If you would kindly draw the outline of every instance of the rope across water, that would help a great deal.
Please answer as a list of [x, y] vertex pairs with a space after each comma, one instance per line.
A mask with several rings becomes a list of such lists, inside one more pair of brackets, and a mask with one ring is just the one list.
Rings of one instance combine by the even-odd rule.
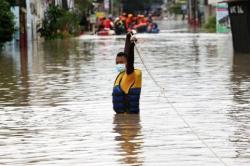
[[155, 84], [160, 90], [163, 95], [163, 98], [165, 98], [167, 102], [175, 112], [177, 115], [191, 131], [204, 146], [205, 144], [205, 146], [218, 160], [219, 161], [225, 166], [228, 166], [216, 152], [204, 141], [201, 137], [193, 128], [182, 115], [177, 109], [170, 101], [168, 97], [166, 95], [166, 91], [156, 80], [145, 63], [143, 57], [138, 48], [135, 42], [135, 48], [138, 55], [144, 67], [148, 74]]

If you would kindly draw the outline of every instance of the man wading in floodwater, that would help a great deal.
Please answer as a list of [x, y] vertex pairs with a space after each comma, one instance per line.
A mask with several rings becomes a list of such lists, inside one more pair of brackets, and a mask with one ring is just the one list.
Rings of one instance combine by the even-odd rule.
[[126, 40], [124, 52], [121, 52], [117, 54], [116, 59], [116, 68], [119, 73], [115, 81], [112, 95], [113, 97], [113, 108], [116, 113], [125, 113], [138, 114], [139, 112], [139, 102], [140, 98], [141, 88], [142, 77], [141, 70], [135, 69], [134, 68], [134, 50], [136, 39], [132, 32], [129, 32], [126, 37]]

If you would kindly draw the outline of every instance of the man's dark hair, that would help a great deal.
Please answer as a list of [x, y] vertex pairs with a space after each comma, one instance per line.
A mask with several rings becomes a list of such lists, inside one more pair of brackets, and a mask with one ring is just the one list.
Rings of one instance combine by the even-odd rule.
[[127, 54], [124, 52], [119, 52], [117, 55], [117, 57], [123, 57], [127, 58]]

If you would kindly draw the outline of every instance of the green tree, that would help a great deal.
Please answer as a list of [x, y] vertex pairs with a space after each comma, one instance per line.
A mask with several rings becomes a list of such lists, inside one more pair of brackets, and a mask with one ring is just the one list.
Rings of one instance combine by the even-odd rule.
[[1, 8], [0, 17], [0, 48], [2, 48], [3, 44], [8, 41], [11, 41], [12, 39], [13, 34], [15, 31], [14, 25], [15, 26], [14, 20], [14, 16], [10, 9], [10, 4], [5, 0], [0, 0], [0, 10]]
[[79, 25], [79, 17], [73, 12], [65, 10], [58, 6], [50, 5], [45, 14], [45, 18], [43, 20], [43, 25], [41, 31], [41, 35], [47, 39], [64, 38], [72, 35], [76, 35], [79, 34], [80, 30]]
[[204, 28], [205, 32], [214, 33], [216, 32], [216, 17], [214, 16], [210, 16], [212, 17], [209, 17], [208, 22], [204, 25], [203, 26], [203, 30]]
[[182, 8], [181, 10], [182, 6], [182, 5], [186, 5], [187, 4], [187, 0], [178, 0], [180, 1], [171, 4], [169, 10], [171, 13], [178, 14], [182, 14]]
[[82, 13], [80, 14], [86, 13], [88, 10], [92, 5], [93, 0], [75, 0], [75, 5], [77, 9]]
[[10, 3], [9, 4], [10, 6], [14, 6], [17, 5], [17, 0], [4, 0]]

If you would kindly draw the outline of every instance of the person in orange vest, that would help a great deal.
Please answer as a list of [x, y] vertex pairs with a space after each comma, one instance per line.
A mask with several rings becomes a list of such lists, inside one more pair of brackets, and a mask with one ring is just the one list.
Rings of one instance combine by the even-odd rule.
[[128, 14], [128, 16], [126, 20], [126, 28], [129, 32], [132, 28], [133, 18], [133, 15], [132, 14]]
[[104, 26], [105, 30], [108, 30], [113, 29], [114, 25], [112, 21], [112, 17], [110, 16], [109, 18], [104, 20]]
[[99, 17], [97, 24], [97, 28], [98, 26], [97, 31], [101, 31], [104, 30], [105, 26], [104, 24], [105, 20], [105, 17], [101, 17], [103, 16]]

